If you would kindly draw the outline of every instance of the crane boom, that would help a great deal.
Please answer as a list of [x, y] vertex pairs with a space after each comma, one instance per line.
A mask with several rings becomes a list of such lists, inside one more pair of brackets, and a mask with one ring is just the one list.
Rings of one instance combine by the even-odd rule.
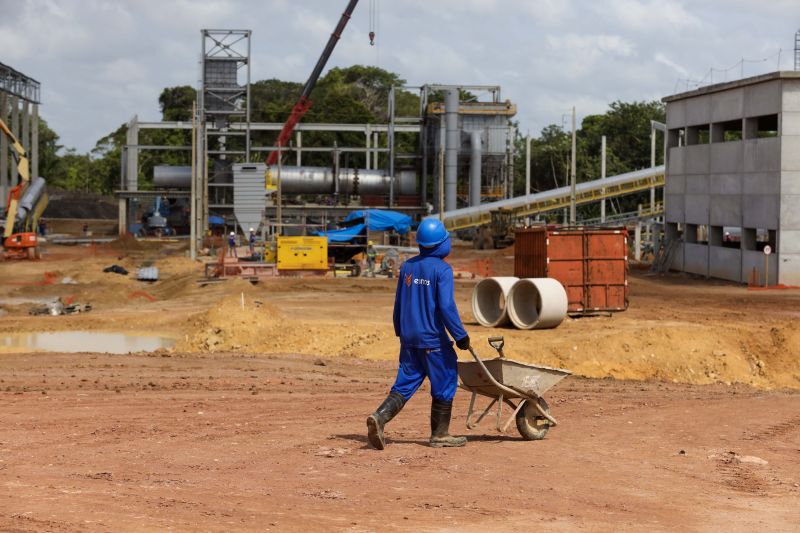
[[[311, 107], [310, 95], [314, 88], [320, 75], [342, 34], [359, 0], [349, 0], [348, 4], [325, 47], [304, 87], [300, 97], [293, 107], [288, 118], [283, 127], [275, 144], [278, 147], [286, 146], [296, 125]], [[280, 149], [270, 153], [267, 159], [267, 166], [276, 164], [281, 154]]]

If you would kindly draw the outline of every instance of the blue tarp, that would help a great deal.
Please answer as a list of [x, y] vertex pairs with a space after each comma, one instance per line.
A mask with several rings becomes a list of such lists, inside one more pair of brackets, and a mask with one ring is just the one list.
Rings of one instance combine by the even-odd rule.
[[357, 224], [347, 228], [317, 232], [317, 236], [327, 236], [330, 243], [337, 242], [351, 242], [356, 237], [365, 233], [365, 224]]
[[223, 217], [210, 215], [208, 218], [208, 221], [209, 225], [224, 225], [224, 221]]
[[386, 231], [393, 230], [401, 235], [408, 233], [412, 223], [411, 217], [402, 213], [386, 210], [369, 209], [351, 212], [345, 219], [345, 222], [349, 222], [362, 219], [368, 224], [370, 231]]

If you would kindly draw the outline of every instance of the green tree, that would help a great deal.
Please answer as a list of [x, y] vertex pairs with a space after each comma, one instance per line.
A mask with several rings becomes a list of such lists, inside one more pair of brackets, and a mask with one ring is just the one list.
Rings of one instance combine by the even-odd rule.
[[185, 85], [181, 86], [171, 87], [163, 89], [159, 97], [159, 104], [161, 109], [163, 121], [188, 121], [192, 119], [192, 108], [197, 96], [195, 89], [190, 86]]

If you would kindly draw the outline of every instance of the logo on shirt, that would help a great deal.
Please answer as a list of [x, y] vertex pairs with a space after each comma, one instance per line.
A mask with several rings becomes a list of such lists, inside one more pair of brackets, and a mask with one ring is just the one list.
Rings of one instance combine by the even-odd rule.
[[404, 275], [404, 280], [406, 287], [410, 287], [413, 282], [414, 285], [429, 286], [431, 285], [431, 281], [426, 279], [420, 278], [414, 278], [412, 273]]

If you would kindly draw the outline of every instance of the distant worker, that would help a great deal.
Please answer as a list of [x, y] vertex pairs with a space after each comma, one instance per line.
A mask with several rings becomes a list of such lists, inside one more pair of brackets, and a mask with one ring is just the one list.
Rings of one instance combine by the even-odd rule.
[[249, 230], [249, 251], [251, 256], [255, 255], [255, 251], [256, 237], [254, 228], [251, 227]]
[[384, 425], [397, 415], [427, 377], [430, 381], [432, 400], [430, 420], [431, 426], [430, 447], [458, 447], [466, 445], [466, 438], [450, 436], [449, 431], [453, 400], [457, 386], [457, 357], [447, 332], [454, 338], [459, 349], [466, 350], [470, 348], [470, 339], [461, 322], [455, 302], [452, 269], [444, 260], [452, 248], [448, 232], [440, 221], [426, 218], [420, 225], [417, 236], [420, 253], [404, 263], [401, 269], [396, 291], [393, 319], [396, 334], [400, 339], [399, 365], [396, 380], [388, 396], [375, 412], [367, 418], [368, 440], [374, 448], [381, 450], [385, 447]]
[[46, 235], [47, 231], [47, 224], [44, 218], [40, 218], [38, 222], [38, 231], [39, 235], [44, 237]]
[[375, 277], [375, 266], [377, 255], [374, 245], [373, 241], [369, 241], [368, 246], [366, 250], [367, 268], [367, 275], [370, 277]]
[[231, 232], [228, 239], [229, 257], [237, 257], [236, 242], [236, 236], [235, 232]]
[[89, 235], [89, 227], [88, 223], [84, 223], [82, 227], [82, 232], [84, 237], [88, 237]]

